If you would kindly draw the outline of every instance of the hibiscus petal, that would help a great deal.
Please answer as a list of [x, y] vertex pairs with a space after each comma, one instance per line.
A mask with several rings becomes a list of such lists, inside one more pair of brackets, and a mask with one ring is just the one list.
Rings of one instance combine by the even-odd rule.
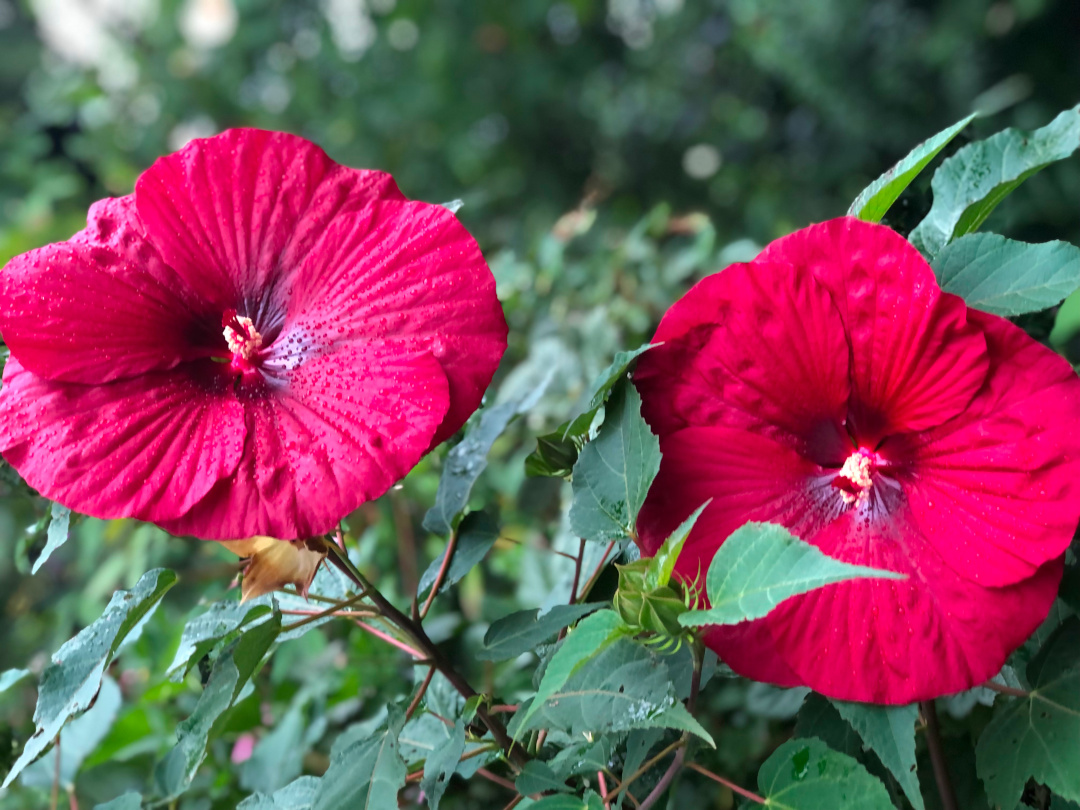
[[193, 141], [180, 151], [158, 159], [136, 182], [136, 204], [147, 233], [168, 263], [182, 272], [219, 311], [235, 307], [262, 324], [272, 320], [274, 299], [283, 292], [275, 285], [281, 268], [280, 257], [288, 244], [296, 256], [305, 253], [329, 222], [348, 212], [359, 210], [379, 199], [404, 199], [389, 174], [352, 169], [335, 164], [319, 147], [294, 135], [250, 129], [232, 129], [212, 138]]
[[242, 462], [233, 476], [222, 481], [186, 514], [160, 524], [173, 534], [189, 534], [208, 539], [226, 539], [256, 535], [303, 539], [326, 533], [357, 506], [382, 494], [413, 467], [428, 448], [448, 406], [447, 382], [437, 361], [428, 354], [409, 353], [402, 346], [382, 343], [357, 344], [306, 361], [276, 377], [269, 377], [263, 390], [241, 394], [247, 412], [248, 440]]
[[[1044, 619], [1055, 597], [1063, 568], [1061, 559], [1047, 563], [1029, 578], [1005, 588], [987, 588], [958, 575], [936, 553], [915, 527], [903, 506], [883, 521], [864, 522], [858, 510], [849, 511], [821, 532], [807, 538], [827, 554], [851, 563], [907, 573], [908, 580], [858, 580], [836, 584], [787, 600], [767, 617], [754, 623], [804, 684], [832, 698], [888, 704], [903, 704], [969, 689], [996, 675], [1010, 653], [1026, 639]], [[749, 634], [746, 643], [757, 643]]]
[[309, 250], [292, 258], [291, 250], [285, 264], [294, 268], [288, 282], [293, 290], [286, 319], [289, 332], [278, 339], [270, 363], [302, 351], [323, 351], [336, 346], [389, 340], [414, 352], [429, 352], [439, 363], [449, 383], [450, 407], [432, 442], [437, 445], [458, 430], [478, 406], [506, 348], [507, 325], [495, 293], [495, 281], [477, 245], [455, 216], [443, 207], [416, 202], [380, 202], [354, 215], [338, 217]]
[[99, 383], [129, 377], [151, 370], [165, 370], [202, 354], [196, 347], [208, 341], [198, 333], [197, 299], [142, 236], [129, 198], [101, 200], [90, 209], [87, 228], [67, 242], [54, 244], [17, 256], [0, 273], [0, 296], [6, 303], [0, 311], [0, 331], [24, 367], [43, 377], [70, 382]]
[[236, 469], [245, 441], [244, 413], [225, 377], [215, 374], [215, 369], [188, 364], [168, 372], [150, 372], [133, 379], [94, 386], [54, 382], [31, 373], [14, 356], [7, 361], [0, 391], [0, 450], [11, 465], [42, 495], [83, 513], [102, 518], [131, 517], [157, 522], [183, 514], [218, 482]]
[[808, 227], [770, 244], [755, 261], [785, 262], [811, 273], [829, 289], [843, 320], [852, 349], [852, 420], [861, 441], [871, 447], [889, 433], [923, 430], [938, 425], [961, 412], [982, 385], [988, 365], [985, 341], [979, 328], [966, 320], [967, 305], [958, 297], [942, 293], [928, 264], [903, 237], [886, 227], [846, 217]]
[[936, 429], [897, 439], [898, 451], [912, 471], [904, 483], [915, 523], [957, 575], [986, 585], [1001, 586], [1031, 576], [1039, 566], [1065, 552], [1080, 520], [1080, 437], [1075, 429], [1080, 422], [1080, 379], [1064, 359], [1031, 339], [1017, 327], [1000, 317], [972, 310], [968, 319], [984, 330], [991, 365], [986, 384], [963, 413]]
[[[664, 344], [643, 355], [633, 376], [646, 404], [645, 415], [653, 428], [662, 433], [693, 425], [723, 425], [767, 434], [791, 444], [818, 461], [839, 467], [854, 448], [843, 430], [849, 395], [849, 351], [841, 319], [826, 289], [808, 273], [801, 273], [786, 265], [757, 262], [727, 267], [710, 286], [697, 285], [673, 308], [686, 310], [680, 324], [692, 324], [694, 314], [708, 310], [724, 312], [712, 326], [696, 325], [686, 335], [669, 337]], [[701, 296], [708, 300], [706, 306], [695, 300]]]

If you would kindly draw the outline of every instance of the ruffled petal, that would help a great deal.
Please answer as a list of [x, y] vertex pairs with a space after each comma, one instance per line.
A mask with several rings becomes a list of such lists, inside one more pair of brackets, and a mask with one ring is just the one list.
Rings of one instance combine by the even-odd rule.
[[22, 366], [48, 379], [95, 384], [174, 367], [180, 363], [207, 353], [202, 349], [214, 337], [200, 334], [200, 301], [141, 235], [130, 197], [102, 200], [90, 208], [87, 228], [68, 241], [54, 244], [14, 257], [0, 273], [0, 296], [6, 303], [0, 310], [0, 331]]
[[[657, 335], [668, 334], [666, 342], [642, 356], [633, 377], [642, 394], [645, 418], [661, 434], [687, 426], [722, 425], [763, 433], [790, 444], [822, 464], [840, 466], [854, 447], [844, 431], [849, 397], [849, 352], [843, 325], [827, 290], [810, 275], [785, 265], [757, 262], [725, 268], [708, 287], [700, 283], [672, 308], [686, 311], [677, 321], [680, 326], [692, 325], [688, 333], [673, 335], [676, 319], [666, 318]], [[711, 325], [695, 323], [697, 316], [710, 309], [722, 312]], [[707, 305], [695, 301], [705, 297]]]
[[804, 684], [832, 698], [887, 704], [903, 704], [969, 689], [996, 675], [1010, 653], [1031, 634], [1047, 614], [1056, 595], [1063, 568], [1061, 559], [1050, 562], [1022, 582], [1003, 588], [987, 588], [958, 575], [937, 554], [913, 524], [905, 506], [882, 521], [865, 522], [858, 510], [851, 510], [817, 534], [804, 537], [827, 554], [850, 563], [906, 573], [907, 580], [857, 580], [831, 585], [788, 600], [764, 619], [748, 624], [757, 625]]
[[249, 129], [231, 129], [215, 137], [195, 140], [177, 152], [160, 158], [137, 180], [135, 194], [139, 215], [149, 236], [168, 263], [182, 273], [220, 311], [234, 307], [261, 323], [273, 321], [273, 313], [281, 308], [287, 291], [278, 286], [282, 254], [288, 245], [294, 255], [303, 255], [331, 221], [381, 199], [404, 199], [391, 177], [383, 172], [356, 170], [335, 164], [318, 146], [291, 134]]
[[219, 540], [263, 534], [280, 538], [309, 538], [331, 531], [340, 519], [366, 501], [380, 496], [416, 464], [427, 449], [448, 407], [447, 382], [437, 361], [426, 353], [409, 353], [404, 346], [383, 343], [355, 344], [284, 370], [280, 377], [268, 376], [263, 387], [240, 387], [247, 415], [248, 440], [240, 467], [185, 514], [159, 524], [169, 532]]
[[959, 297], [942, 293], [928, 264], [906, 240], [889, 228], [851, 218], [839, 218], [806, 228], [771, 243], [755, 261], [785, 262], [813, 275], [830, 290], [843, 321], [852, 350], [852, 418], [859, 440], [870, 447], [891, 433], [923, 430], [939, 425], [962, 411], [982, 385], [987, 369], [986, 344], [980, 329], [966, 320], [967, 307]]
[[133, 379], [94, 386], [49, 381], [28, 371], [14, 356], [7, 361], [0, 391], [0, 451], [21, 476], [43, 495], [82, 513], [101, 518], [133, 517], [157, 523], [183, 514], [237, 467], [245, 442], [244, 412], [227, 378], [218, 374], [212, 363], [186, 365], [168, 372], [150, 372]]
[[306, 252], [285, 260], [293, 269], [287, 281], [292, 290], [286, 320], [290, 327], [278, 340], [270, 362], [304, 351], [319, 352], [356, 342], [390, 341], [412, 352], [429, 352], [441, 366], [449, 385], [450, 407], [433, 440], [434, 445], [453, 435], [476, 410], [506, 348], [507, 325], [495, 292], [495, 282], [474, 239], [446, 208], [421, 202], [378, 202], [355, 215], [337, 217]]
[[1033, 575], [1038, 567], [1064, 553], [1074, 535], [1080, 515], [1080, 379], [1064, 359], [1028, 337], [1021, 329], [996, 316], [972, 310], [968, 320], [984, 329], [991, 367], [985, 385], [964, 412], [938, 428], [898, 439], [896, 451], [911, 471], [904, 482], [915, 524], [957, 575], [991, 587], [1009, 584]]

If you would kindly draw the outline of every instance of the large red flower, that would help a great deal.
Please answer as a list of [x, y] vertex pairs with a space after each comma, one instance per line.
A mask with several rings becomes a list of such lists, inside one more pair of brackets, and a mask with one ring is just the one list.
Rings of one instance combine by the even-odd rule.
[[712, 498], [684, 547], [677, 569], [689, 578], [706, 569], [723, 539], [748, 520], [776, 522], [836, 559], [904, 573], [906, 580], [860, 580], [833, 585], [786, 601], [765, 619], [707, 631], [707, 643], [740, 674], [783, 685], [806, 685], [835, 698], [901, 704], [968, 688], [993, 676], [1048, 613], [1062, 572], [1062, 556], [1080, 519], [1080, 382], [1066, 362], [1002, 318], [967, 308], [961, 299], [941, 291], [928, 264], [903, 238], [886, 228], [845, 217], [810, 227], [770, 244], [757, 259], [706, 278], [670, 309], [635, 374], [646, 418], [661, 438], [661, 469], [639, 518], [640, 544], [650, 554], [691, 511]]
[[454, 433], [477, 407], [506, 346], [506, 327], [490, 273], [475, 242], [448, 209], [405, 199], [389, 175], [337, 166], [316, 146], [294, 135], [253, 130], [231, 130], [160, 159], [138, 179], [133, 195], [100, 201], [91, 208], [87, 228], [72, 238], [16, 257], [0, 274], [0, 330], [11, 351], [0, 392], [0, 451], [40, 493], [81, 512], [104, 518], [130, 516], [157, 523], [170, 531], [215, 539], [267, 535], [285, 538], [319, 535], [364, 501], [378, 496], [409, 470], [429, 448]]

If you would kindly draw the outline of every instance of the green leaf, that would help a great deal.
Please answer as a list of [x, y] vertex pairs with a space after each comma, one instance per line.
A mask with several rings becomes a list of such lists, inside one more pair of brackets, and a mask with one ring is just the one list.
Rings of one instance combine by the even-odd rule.
[[667, 586], [670, 581], [676, 563], [686, 540], [701, 514], [711, 501], [711, 499], [699, 507], [684, 521], [678, 526], [672, 534], [668, 537], [650, 560], [645, 574], [646, 586], [651, 589]]
[[584, 447], [573, 470], [573, 501], [569, 516], [572, 532], [587, 540], [604, 542], [633, 536], [637, 515], [659, 468], [660, 458], [659, 441], [640, 415], [640, 397], [629, 380], [624, 380], [614, 388], [606, 408], [606, 417], [597, 437]]
[[545, 796], [527, 806], [529, 810], [590, 810], [588, 804], [581, 798], [564, 794], [554, 794], [556, 795]]
[[817, 737], [833, 750], [856, 758], [863, 749], [863, 743], [857, 732], [841, 716], [831, 700], [817, 693], [812, 692], [807, 695], [798, 713], [794, 733], [795, 738], [804, 738]]
[[237, 806], [237, 810], [311, 810], [312, 803], [319, 783], [319, 778], [311, 776], [302, 776], [268, 796], [262, 793], [254, 794], [243, 801]]
[[1006, 317], [1044, 310], [1056, 305], [1080, 286], [1080, 249], [1068, 243], [1059, 241], [1037, 244], [1031, 244], [1010, 240], [999, 234], [969, 234], [945, 246], [933, 260], [933, 268], [943, 290], [961, 296], [969, 306]]
[[127, 792], [121, 796], [106, 803], [95, 805], [94, 810], [139, 810], [142, 806], [142, 798], [140, 794], [133, 792]]
[[561, 779], [556, 774], [552, 767], [546, 763], [538, 760], [529, 760], [522, 769], [515, 782], [515, 786], [520, 794], [527, 796], [553, 791], [563, 793], [568, 792], [572, 789]]
[[302, 698], [293, 702], [283, 717], [275, 723], [271, 731], [259, 739], [248, 759], [241, 763], [239, 770], [240, 786], [246, 790], [266, 794], [272, 794], [288, 785], [301, 774], [303, 767], [303, 757], [306, 752], [304, 737], [306, 719], [304, 709], [306, 701]]
[[564, 780], [576, 775], [595, 776], [596, 772], [608, 768], [613, 756], [614, 745], [612, 736], [600, 736], [592, 741], [586, 740], [577, 741], [558, 752], [547, 764], [557, 777]]
[[765, 806], [779, 810], [893, 810], [893, 805], [883, 784], [868, 773], [855, 759], [830, 749], [821, 740], [810, 737], [790, 740], [779, 747], [762, 765], [758, 774], [759, 791], [766, 800]]
[[437, 809], [450, 779], [456, 771], [461, 757], [464, 753], [466, 744], [465, 725], [462, 718], [457, 718], [447, 740], [427, 757], [424, 767], [424, 776], [421, 782], [421, 789], [427, 798], [427, 804], [431, 810]]
[[915, 147], [912, 151], [860, 193], [848, 210], [847, 214], [869, 222], [879, 222], [902, 193], [940, 151], [975, 118], [977, 114], [972, 114]]
[[[465, 516], [458, 526], [456, 548], [444, 581], [440, 589], [441, 593], [459, 581], [486, 556], [498, 538], [500, 529], [493, 519], [484, 512], [474, 512]], [[418, 596], [426, 593], [433, 585], [446, 553], [446, 549], [432, 562], [422, 575], [417, 590]]]
[[55, 551], [68, 540], [71, 513], [68, 508], [54, 502], [51, 506], [51, 517], [47, 533], [47, 542], [41, 553], [35, 561], [31, 570], [31, 574], [36, 574], [39, 570]]
[[0, 693], [4, 692], [30, 674], [30, 670], [13, 668], [0, 673]]
[[984, 783], [991, 803], [1003, 807], [1013, 807], [1018, 803], [1029, 778], [1045, 784], [1055, 793], [1071, 801], [1080, 801], [1080, 620], [1074, 617], [1064, 623], [1050, 642], [1045, 654], [1034, 659], [1027, 671], [1034, 686], [1027, 698], [998, 697], [993, 718], [980, 737], [976, 749], [977, 772]]
[[477, 659], [496, 661], [507, 660], [532, 651], [539, 645], [549, 640], [565, 627], [604, 606], [603, 602], [554, 606], [540, 617], [538, 609], [515, 612], [498, 620], [491, 624], [484, 637], [484, 646], [476, 654]]
[[244, 626], [268, 618], [272, 613], [270, 595], [245, 603], [234, 600], [225, 600], [211, 604], [206, 611], [188, 620], [184, 627], [179, 646], [165, 674], [176, 681], [182, 680], [190, 669], [224, 639]]
[[680, 623], [690, 626], [713, 624], [727, 625], [764, 617], [784, 600], [829, 584], [859, 578], [903, 579], [905, 575], [846, 563], [828, 557], [812, 545], [795, 537], [782, 527], [774, 524], [750, 522], [733, 532], [719, 548], [709, 567], [706, 586], [711, 607], [704, 611], [690, 611], [680, 616]]
[[537, 709], [566, 683], [569, 678], [588, 661], [616, 640], [629, 632], [619, 615], [612, 610], [602, 610], [583, 619], [566, 637], [552, 656], [545, 669], [532, 704], [525, 712], [520, 723], [524, 726], [533, 712]]
[[515, 736], [534, 728], [559, 729], [574, 737], [649, 728], [668, 728], [693, 733], [713, 746], [712, 738], [679, 701], [664, 663], [644, 646], [626, 639], [621, 639], [587, 660], [560, 688], [549, 694], [539, 694], [514, 716], [508, 730]]
[[165, 569], [155, 569], [144, 574], [130, 591], [116, 591], [101, 617], [61, 646], [42, 675], [34, 717], [36, 730], [5, 779], [2, 787], [6, 788], [27, 765], [38, 757], [54, 739], [68, 719], [89, 707], [98, 692], [105, 669], [112, 660], [120, 644], [135, 626], [155, 608], [165, 593], [176, 581], [176, 573]]
[[1049, 164], [1070, 157], [1080, 146], [1080, 105], [1062, 113], [1047, 125], [1031, 133], [1009, 128], [981, 141], [969, 144], [944, 161], [934, 176], [931, 185], [934, 197], [932, 206], [926, 217], [910, 234], [910, 241], [926, 255], [933, 256], [952, 240], [978, 229], [998, 204], [1026, 179]]
[[[649, 753], [660, 741], [664, 735], [663, 729], [652, 728], [632, 729], [627, 736], [626, 748], [621, 779], [624, 782], [637, 772], [644, 763]], [[625, 800], [626, 791], [622, 791], [618, 796], [614, 805], [615, 810], [620, 810]]]
[[225, 714], [233, 706], [241, 691], [255, 672], [280, 632], [281, 614], [275, 613], [269, 621], [256, 627], [223, 649], [215, 662], [203, 691], [191, 715], [177, 726], [177, 743], [155, 769], [154, 780], [158, 791], [164, 799], [172, 800], [185, 791], [190, 784], [204, 758], [209, 740]]
[[923, 810], [924, 806], [916, 768], [915, 741], [915, 727], [918, 711], [916, 704], [901, 706], [883, 706], [834, 700], [833, 704], [841, 715], [861, 737], [863, 744], [877, 755], [883, 765], [892, 773], [906, 796], [916, 810]]
[[392, 706], [387, 728], [380, 734], [355, 742], [332, 756], [329, 768], [321, 779], [311, 810], [398, 810], [397, 794], [406, 783], [407, 768], [398, 751], [398, 738], [405, 721], [404, 714]]
[[592, 384], [589, 395], [589, 410], [591, 411], [603, 405], [609, 398], [615, 386], [622, 381], [627, 380], [627, 374], [640, 356], [653, 347], [653, 344], [646, 344], [630, 351], [623, 351], [616, 353], [612, 363], [599, 374]]
[[21, 775], [20, 781], [27, 786], [49, 789], [58, 776], [58, 784], [66, 790], [73, 790], [76, 776], [85, 759], [93, 752], [109, 732], [119, 712], [122, 701], [121, 691], [115, 680], [105, 675], [102, 681], [100, 690], [92, 706], [80, 716], [69, 722], [60, 733], [59, 752], [60, 756], [59, 771], [56, 767], [55, 754], [57, 749], [53, 748], [53, 755], [38, 760], [27, 767]]

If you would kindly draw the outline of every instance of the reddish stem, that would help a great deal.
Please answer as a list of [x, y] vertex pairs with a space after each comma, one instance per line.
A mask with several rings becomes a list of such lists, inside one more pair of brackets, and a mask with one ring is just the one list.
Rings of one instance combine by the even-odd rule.
[[752, 792], [747, 790], [693, 762], [688, 762], [685, 766], [701, 774], [726, 787], [734, 793], [760, 804], [766, 804], [766, 799]]

